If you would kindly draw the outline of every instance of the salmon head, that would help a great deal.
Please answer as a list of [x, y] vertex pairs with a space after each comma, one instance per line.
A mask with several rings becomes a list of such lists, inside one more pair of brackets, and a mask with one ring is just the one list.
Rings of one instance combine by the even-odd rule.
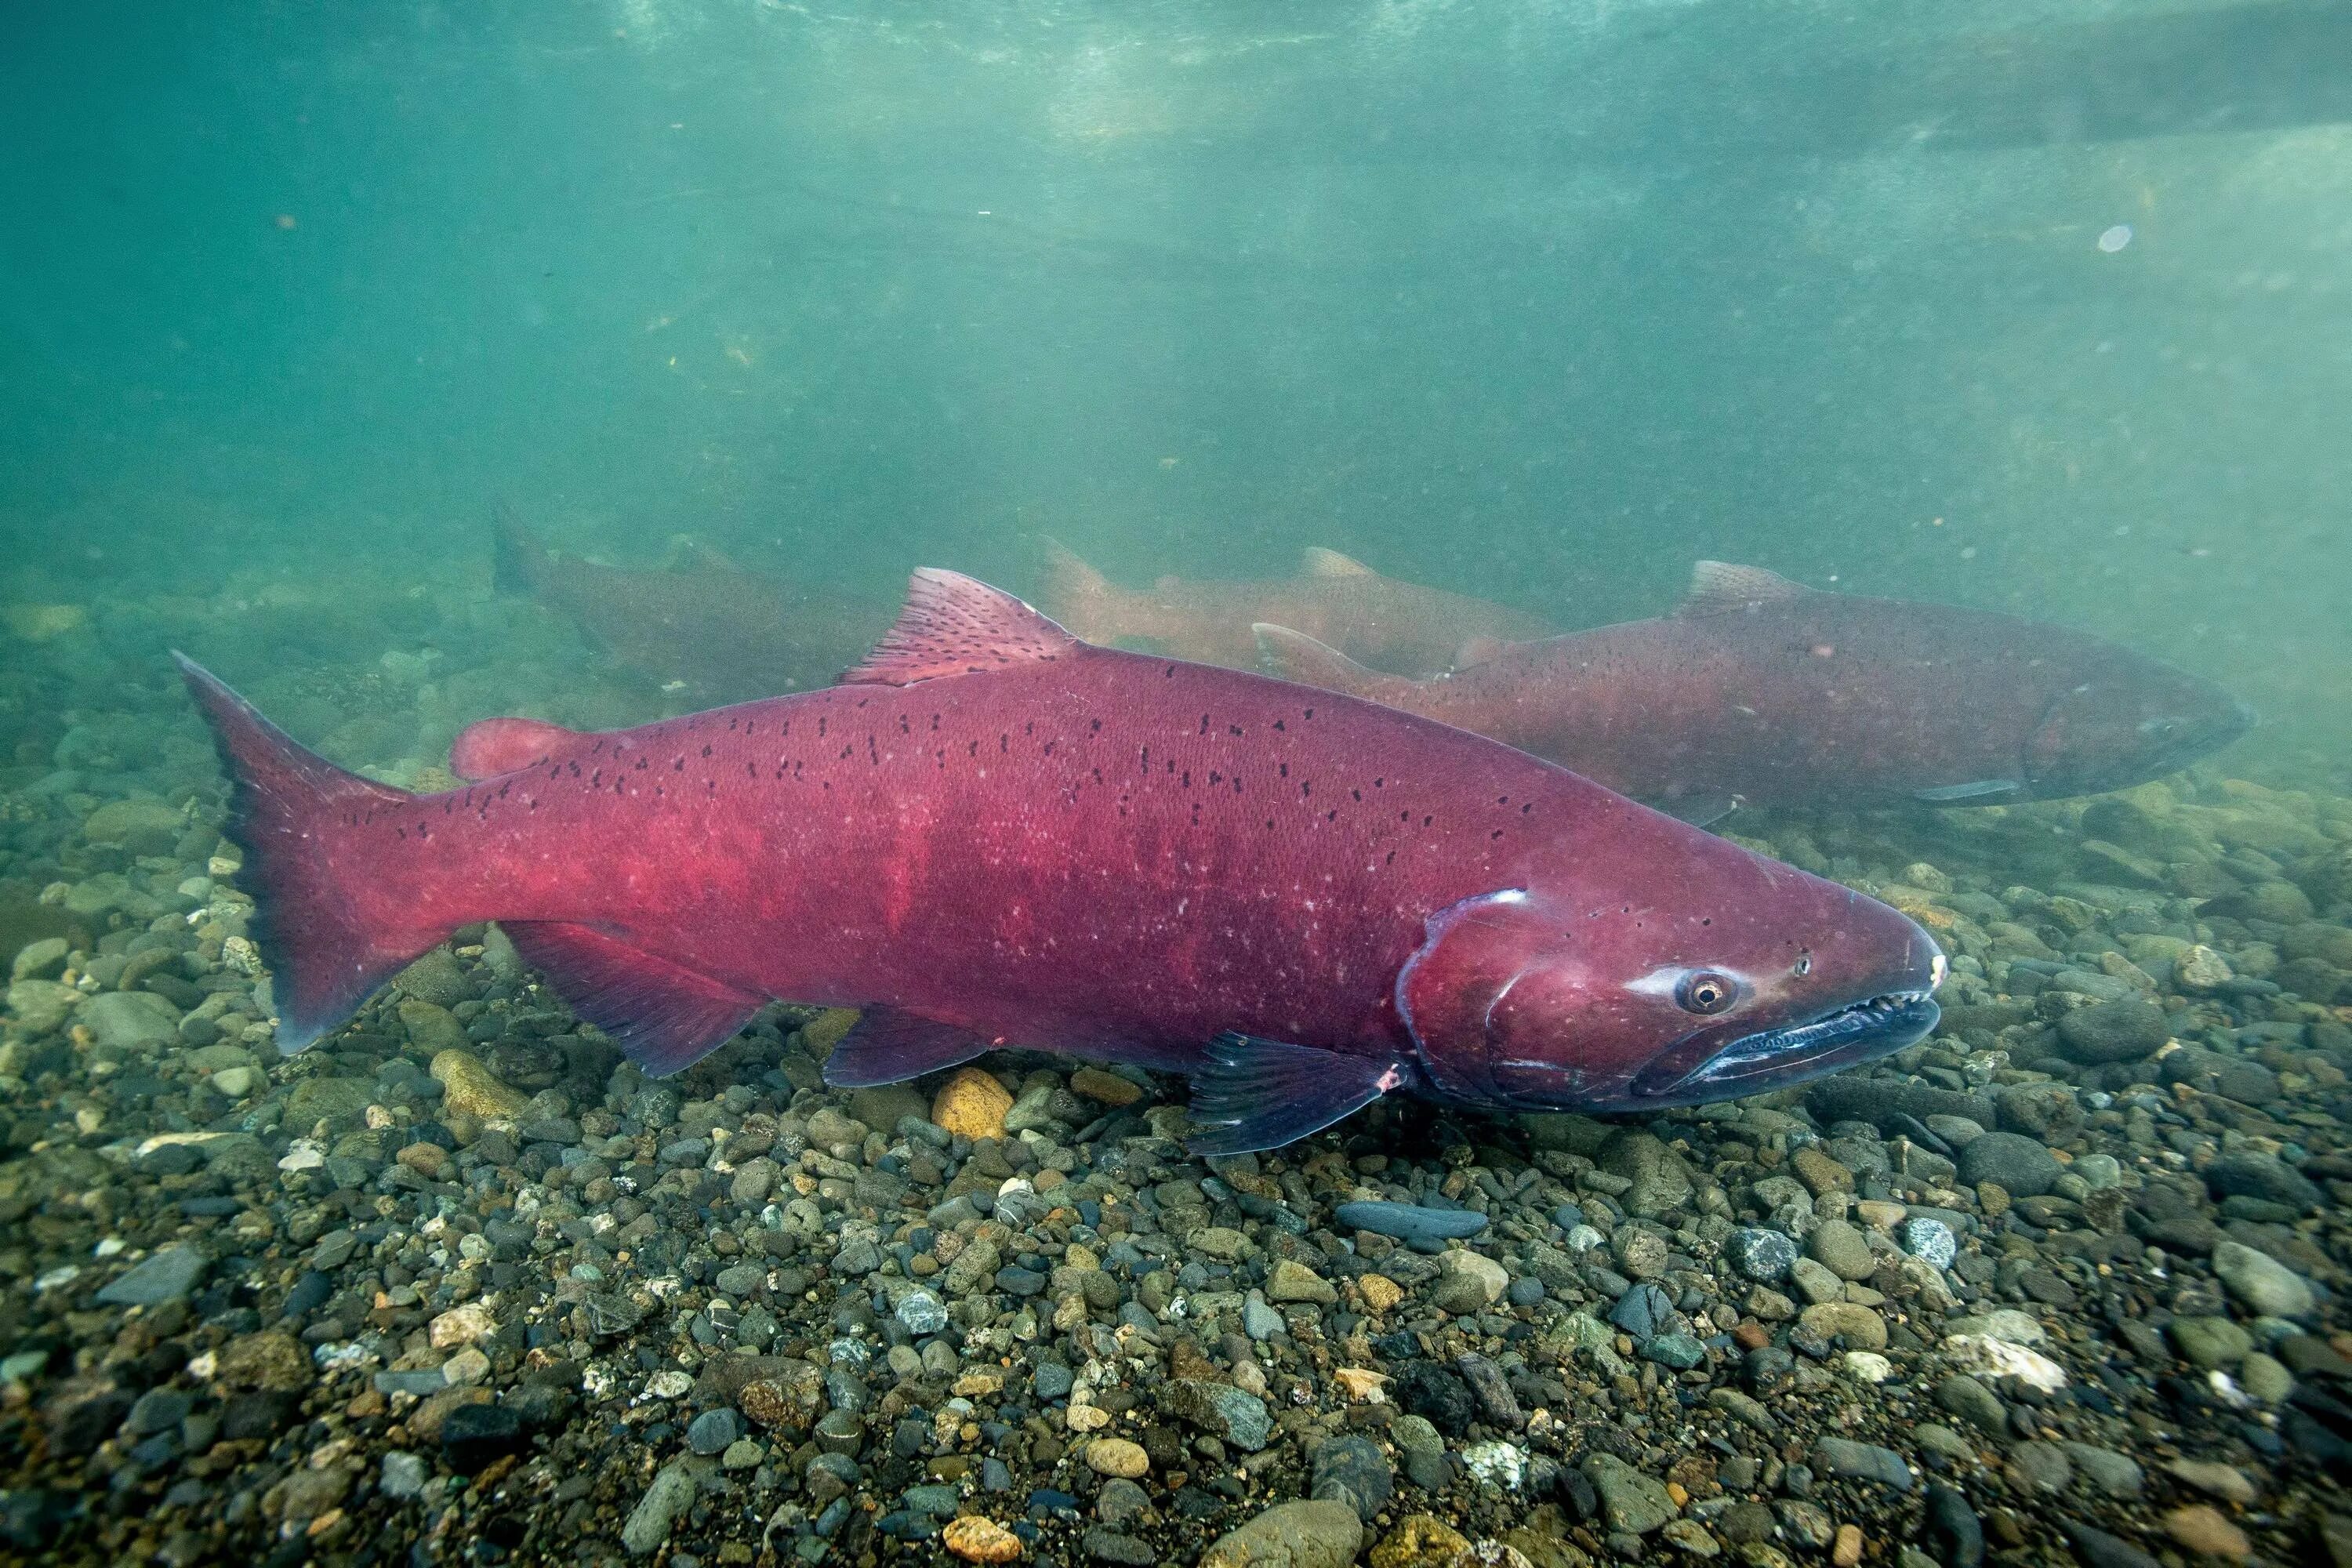
[[1427, 920], [1424, 942], [1398, 974], [1395, 1001], [1431, 1089], [1446, 1098], [1494, 1106], [1637, 1111], [1695, 1104], [1777, 1089], [1886, 1055], [1926, 1037], [1940, 1014], [1932, 994], [1945, 975], [1946, 961], [1928, 934], [1891, 906], [1693, 830], [1697, 840], [1655, 878], [1618, 882], [1643, 889], [1640, 900], [1578, 894], [1579, 879], [1507, 889], [1461, 901]]
[[2091, 677], [2052, 696], [2027, 739], [2021, 769], [2027, 796], [2057, 798], [2120, 789], [2174, 773], [2237, 739], [2255, 722], [2253, 709], [2218, 685], [2151, 658], [2126, 654]]

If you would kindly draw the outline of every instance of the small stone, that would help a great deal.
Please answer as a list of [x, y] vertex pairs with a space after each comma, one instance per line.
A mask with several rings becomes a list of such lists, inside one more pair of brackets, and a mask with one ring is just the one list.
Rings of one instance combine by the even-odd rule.
[[1478, 1312], [1500, 1299], [1508, 1284], [1508, 1273], [1499, 1263], [1465, 1249], [1449, 1250], [1440, 1261], [1443, 1273], [1431, 1299], [1442, 1309], [1458, 1315]]
[[703, 1477], [709, 1473], [712, 1462], [698, 1456], [674, 1459], [656, 1474], [622, 1527], [621, 1537], [625, 1548], [633, 1555], [649, 1555], [667, 1540], [675, 1521], [691, 1506]]
[[1611, 1256], [1626, 1277], [1635, 1280], [1651, 1280], [1663, 1277], [1668, 1266], [1670, 1250], [1663, 1237], [1648, 1228], [1631, 1225], [1618, 1226], [1610, 1238]]
[[[467, 1050], [452, 1048], [440, 1051], [431, 1059], [430, 1077], [445, 1085], [444, 1111], [477, 1116], [485, 1121], [512, 1121], [522, 1115], [530, 1104], [529, 1099], [497, 1078], [485, 1064]], [[410, 1003], [404, 1007], [424, 1005]]]
[[1072, 1074], [1069, 1087], [1073, 1092], [1114, 1109], [1131, 1105], [1143, 1097], [1145, 1090], [1129, 1079], [1092, 1067], [1082, 1067]]
[[919, 1289], [908, 1292], [899, 1301], [892, 1315], [908, 1332], [919, 1338], [940, 1332], [947, 1328], [950, 1320], [947, 1306], [937, 1295], [927, 1289]]
[[1201, 1568], [1348, 1568], [1361, 1549], [1365, 1531], [1354, 1508], [1338, 1500], [1295, 1500], [1274, 1505], [1215, 1541], [1200, 1560]]
[[1807, 1238], [1806, 1247], [1809, 1255], [1844, 1280], [1867, 1279], [1877, 1266], [1863, 1232], [1846, 1220], [1833, 1219], [1822, 1221]]
[[1961, 1147], [1957, 1163], [1959, 1180], [1971, 1186], [1992, 1183], [2014, 1198], [2043, 1195], [2051, 1190], [2062, 1170], [2055, 1157], [2039, 1140], [2013, 1132], [1988, 1132]]
[[384, 1495], [398, 1500], [409, 1500], [420, 1496], [431, 1472], [425, 1462], [419, 1455], [401, 1450], [394, 1450], [385, 1454], [383, 1460], [379, 1487]]
[[117, 1052], [142, 1052], [177, 1042], [180, 1012], [160, 994], [143, 992], [108, 992], [88, 998], [80, 1007], [77, 1022], [89, 1029], [98, 1045]]
[[942, 1532], [941, 1542], [952, 1555], [968, 1562], [993, 1564], [1012, 1563], [1020, 1560], [1024, 1550], [1020, 1537], [994, 1521], [977, 1516], [967, 1516], [951, 1521]]
[[2294, 1381], [2292, 1373], [2278, 1360], [2263, 1352], [2252, 1352], [2241, 1362], [2237, 1375], [2241, 1386], [2248, 1396], [2263, 1406], [2276, 1406], [2284, 1403], [2294, 1392]]
[[1088, 1468], [1102, 1476], [1136, 1479], [1149, 1473], [1150, 1467], [1149, 1457], [1141, 1446], [1129, 1440], [1114, 1437], [1097, 1437], [1087, 1443], [1084, 1450], [1084, 1459]]
[[1696, 1520], [1676, 1519], [1666, 1522], [1659, 1531], [1660, 1537], [1686, 1555], [1703, 1560], [1717, 1557], [1721, 1549], [1712, 1534]]
[[1910, 1491], [1915, 1480], [1902, 1456], [1888, 1448], [1845, 1438], [1823, 1437], [1817, 1440], [1813, 1452], [1814, 1464], [1824, 1473], [1876, 1482], [1900, 1491]]
[[2218, 1462], [2177, 1458], [2166, 1463], [2165, 1471], [2184, 1484], [2200, 1492], [2242, 1507], [2253, 1504], [2259, 1497], [2258, 1490], [2240, 1468]]
[[1937, 1406], [1990, 1436], [2000, 1436], [2007, 1431], [2007, 1408], [1998, 1395], [1975, 1378], [1965, 1373], [1952, 1373], [1937, 1383], [1934, 1395]]
[[1308, 1302], [1327, 1305], [1336, 1303], [1337, 1294], [1334, 1287], [1304, 1265], [1293, 1259], [1277, 1259], [1266, 1277], [1265, 1294], [1269, 1300], [1279, 1302]]
[[448, 1414], [439, 1429], [443, 1459], [456, 1473], [472, 1475], [521, 1447], [526, 1437], [518, 1413], [495, 1404], [480, 1403], [461, 1405]]
[[2093, 1064], [2143, 1060], [2165, 1044], [2169, 1032], [2163, 1010], [2145, 1000], [2128, 998], [2105, 1002], [2066, 1013], [2058, 1020], [2057, 1032], [2063, 1054], [2075, 1062]]
[[1168, 1384], [1163, 1402], [1172, 1413], [1226, 1442], [1253, 1453], [1265, 1447], [1272, 1434], [1272, 1419], [1264, 1401], [1233, 1385], [1196, 1379], [1177, 1379]]
[[460, 1305], [435, 1317], [427, 1326], [428, 1342], [436, 1349], [449, 1350], [467, 1345], [489, 1337], [497, 1331], [496, 1320], [489, 1307], [478, 1301]]
[[1750, 1227], [1735, 1230], [1725, 1245], [1726, 1253], [1741, 1274], [1757, 1282], [1770, 1284], [1786, 1278], [1800, 1256], [1797, 1245], [1790, 1237], [1776, 1230]]
[[766, 1452], [761, 1443], [748, 1436], [738, 1438], [728, 1446], [720, 1457], [722, 1469], [731, 1472], [755, 1468], [766, 1458]]
[[1310, 1496], [1317, 1500], [1345, 1503], [1368, 1523], [1386, 1507], [1394, 1490], [1393, 1468], [1379, 1446], [1365, 1436], [1345, 1435], [1326, 1440], [1314, 1450], [1311, 1459]]
[[1664, 1485], [1605, 1451], [1587, 1455], [1580, 1470], [1595, 1489], [1610, 1529], [1637, 1535], [1652, 1533], [1680, 1511]]
[[2161, 1516], [2165, 1531], [2179, 1544], [2198, 1555], [2241, 1562], [2252, 1553], [2252, 1544], [2245, 1533], [2210, 1505], [2197, 1504], [2173, 1510]]
[[974, 1067], [961, 1068], [939, 1090], [931, 1106], [930, 1121], [953, 1135], [974, 1139], [1003, 1139], [1005, 1135], [1005, 1119], [1014, 1104], [1013, 1098], [994, 1077]]
[[2080, 1442], [2067, 1442], [2060, 1445], [2075, 1472], [2108, 1496], [2124, 1500], [2140, 1496], [2145, 1482], [2141, 1467], [2128, 1457], [2112, 1450]]
[[1838, 1527], [1832, 1542], [1832, 1558], [1834, 1568], [1856, 1568], [1862, 1560], [1864, 1545], [1864, 1534], [1859, 1526], [1847, 1522]]
[[1874, 1352], [1885, 1350], [1888, 1342], [1888, 1331], [1881, 1315], [1872, 1309], [1843, 1300], [1809, 1305], [1800, 1315], [1801, 1325], [1821, 1334], [1824, 1339], [1842, 1339], [1848, 1348]]
[[158, 1250], [100, 1289], [96, 1299], [106, 1304], [126, 1306], [153, 1306], [184, 1298], [201, 1279], [208, 1263], [205, 1255], [189, 1247], [173, 1247]]
[[2253, 1343], [2246, 1330], [2227, 1319], [2211, 1316], [2176, 1317], [2167, 1329], [2179, 1354], [2194, 1365], [2210, 1370], [2235, 1366], [2251, 1350]]
[[1369, 1310], [1375, 1314], [1385, 1313], [1404, 1299], [1403, 1289], [1382, 1274], [1369, 1273], [1357, 1278], [1356, 1285]]
[[1949, 1268], [1958, 1257], [1958, 1239], [1951, 1226], [1942, 1219], [1925, 1215], [1907, 1218], [1900, 1222], [1895, 1233], [1897, 1243], [1903, 1251], [1938, 1268]]
[[1854, 1176], [1853, 1171], [1816, 1148], [1806, 1144], [1790, 1154], [1790, 1165], [1811, 1193], [1817, 1197], [1831, 1192], [1851, 1192], [1854, 1190]]
[[2224, 1240], [2214, 1246], [2211, 1261], [2214, 1272], [2233, 1297], [2258, 1315], [2289, 1319], [2306, 1317], [2315, 1310], [2316, 1298], [2310, 1285], [2300, 1275], [2263, 1253], [2235, 1241]]
[[1486, 1229], [1489, 1222], [1486, 1215], [1469, 1210], [1448, 1210], [1389, 1201], [1356, 1201], [1339, 1205], [1333, 1214], [1338, 1224], [1349, 1229], [1369, 1231], [1407, 1242], [1421, 1241], [1431, 1243], [1475, 1236]]
[[740, 1435], [740, 1421], [735, 1410], [721, 1407], [703, 1412], [689, 1423], [687, 1435], [689, 1448], [697, 1455], [716, 1455], [723, 1453]]
[[[1471, 1542], [1453, 1527], [1427, 1513], [1408, 1515], [1370, 1551], [1370, 1568], [1452, 1568], [1473, 1562]], [[1227, 1568], [1244, 1568], [1244, 1563], [1234, 1563]]]

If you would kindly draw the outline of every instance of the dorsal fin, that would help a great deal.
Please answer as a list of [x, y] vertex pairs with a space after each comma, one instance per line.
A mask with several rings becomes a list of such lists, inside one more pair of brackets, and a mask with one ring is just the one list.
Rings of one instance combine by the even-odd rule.
[[912, 574], [907, 601], [897, 622], [863, 662], [844, 675], [842, 682], [901, 685], [941, 677], [982, 672], [1063, 658], [1087, 647], [1046, 616], [1014, 596], [963, 574], [925, 567]]
[[581, 733], [547, 721], [518, 717], [498, 717], [477, 721], [459, 732], [451, 744], [449, 772], [460, 779], [472, 783], [533, 764], [582, 739]]
[[1373, 577], [1379, 575], [1371, 568], [1346, 554], [1322, 547], [1308, 547], [1302, 551], [1302, 569], [1305, 575], [1317, 578]]
[[1689, 591], [1675, 613], [1686, 616], [1713, 614], [1743, 609], [1753, 605], [1790, 601], [1813, 591], [1763, 568], [1703, 560], [1695, 563]]

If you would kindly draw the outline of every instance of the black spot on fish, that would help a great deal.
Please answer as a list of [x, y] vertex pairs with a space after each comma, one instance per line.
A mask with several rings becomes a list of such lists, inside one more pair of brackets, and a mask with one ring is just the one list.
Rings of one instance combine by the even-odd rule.
[[1102, 722], [1099, 719], [1094, 719], [1090, 721], [1090, 732], [1099, 732], [1103, 727]]
[[1495, 829], [1490, 832], [1490, 840], [1499, 840], [1503, 836], [1503, 830], [1499, 829]]
[[1278, 731], [1286, 731], [1286, 721], [1279, 719], [1274, 721], [1272, 728]]
[[705, 758], [710, 757], [713, 753], [713, 747], [707, 743], [701, 748], [700, 755]]
[[684, 760], [682, 754], [674, 759], [673, 767], [674, 772], [682, 772]]
[[1234, 737], [1240, 737], [1244, 735], [1244, 731], [1242, 727], [1229, 724], [1227, 727], [1229, 735]]

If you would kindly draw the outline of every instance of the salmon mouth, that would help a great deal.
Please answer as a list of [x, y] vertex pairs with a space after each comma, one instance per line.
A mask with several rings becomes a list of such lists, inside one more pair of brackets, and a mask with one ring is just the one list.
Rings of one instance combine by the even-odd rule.
[[1712, 1046], [1701, 1036], [1661, 1056], [1634, 1077], [1611, 1110], [1652, 1110], [1699, 1104], [1780, 1089], [1885, 1057], [1927, 1037], [1941, 1016], [1931, 989], [1891, 991], [1825, 1013], [1802, 1023], [1749, 1033]]

